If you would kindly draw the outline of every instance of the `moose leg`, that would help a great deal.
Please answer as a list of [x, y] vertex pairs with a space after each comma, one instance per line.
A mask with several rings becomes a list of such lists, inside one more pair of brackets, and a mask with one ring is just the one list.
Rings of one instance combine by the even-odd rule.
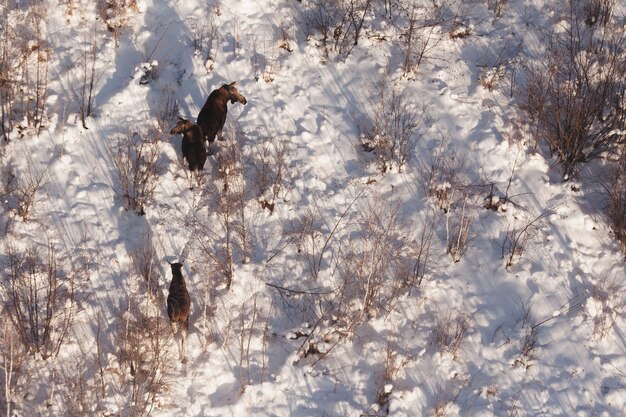
[[208, 141], [208, 143], [209, 148], [214, 141], [215, 141], [217, 131], [211, 131], [210, 132], [206, 132], [204, 138], [207, 143]]
[[195, 171], [192, 170], [190, 171], [189, 172], [188, 178], [189, 182], [189, 189], [192, 190], [193, 190], [193, 179], [195, 175], [194, 174]]
[[201, 170], [196, 170], [196, 178], [198, 187], [202, 187], [204, 181], [203, 171]]
[[183, 328], [181, 331], [180, 343], [179, 348], [179, 355], [181, 363], [185, 363], [186, 361], [186, 343], [187, 329]]
[[217, 152], [217, 145], [215, 145], [215, 141], [210, 141], [209, 143], [208, 141], [207, 152], [207, 156], [211, 156], [216, 154]]

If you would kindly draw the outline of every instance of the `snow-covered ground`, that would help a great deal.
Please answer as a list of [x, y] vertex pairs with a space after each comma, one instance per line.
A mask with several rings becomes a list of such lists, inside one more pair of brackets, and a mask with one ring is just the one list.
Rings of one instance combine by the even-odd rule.
[[[308, 416], [613, 416], [626, 415], [625, 258], [586, 179], [563, 182], [558, 165], [535, 147], [534, 137], [510, 92], [512, 67], [540, 56], [542, 34], [558, 22], [559, 7], [546, 0], [444, 2], [447, 13], [461, 17], [433, 29], [434, 42], [417, 69], [405, 75], [400, 30], [383, 17], [385, 2], [375, 2], [365, 17], [368, 28], [346, 60], [318, 46], [319, 36], [305, 34], [304, 9], [315, 2], [255, 0], [207, 1], [129, 0], [120, 30], [107, 31], [95, 1], [45, 1], [44, 38], [51, 49], [45, 127], [2, 145], [2, 168], [43, 174], [44, 180], [27, 221], [6, 203], [2, 208], [3, 248], [51, 244], [66, 270], [85, 268], [77, 285], [75, 301], [67, 301], [75, 320], [56, 357], [27, 356], [11, 378], [10, 396], [3, 392], [2, 406], [11, 398], [11, 415]], [[230, 104], [224, 134], [205, 164], [203, 185], [190, 190], [179, 135], [168, 135], [175, 122], [164, 104], [177, 102], [177, 115], [194, 120], [211, 91], [234, 80], [248, 104]], [[418, 129], [422, 135], [405, 166], [381, 174], [376, 154], [361, 147], [370, 121], [377, 119], [379, 80], [388, 80], [385, 91], [395, 88], [427, 115]], [[143, 216], [125, 208], [112, 150], [135, 133], [148, 138], [161, 170]], [[192, 302], [186, 363], [179, 363], [176, 340], [168, 327], [165, 305], [171, 274], [167, 261], [181, 260]], [[92, 46], [96, 50], [94, 112], [82, 124], [77, 96]], [[149, 288], [136, 269], [138, 252], [153, 250], [151, 274], [159, 288]], [[481, 85], [486, 71], [500, 62], [504, 51], [514, 57], [490, 90]], [[495, 195], [512, 197], [495, 211], [483, 207], [494, 183]], [[193, 42], [213, 36], [214, 47], [196, 51]], [[467, 238], [455, 239], [458, 224], [470, 224]], [[234, 149], [238, 162], [227, 166], [224, 155]], [[420, 252], [424, 274], [412, 274]], [[499, 18], [487, 5], [504, 3]], [[457, 259], [446, 252], [461, 240]], [[7, 359], [7, 329], [0, 346]], [[7, 380], [7, 360], [0, 367], [3, 382]], [[226, 273], [232, 265], [232, 285], [227, 285]], [[618, 3], [615, 14], [623, 16], [625, 6]], [[507, 266], [512, 243], [518, 248]], [[273, 210], [261, 206], [260, 201], [273, 202]]]

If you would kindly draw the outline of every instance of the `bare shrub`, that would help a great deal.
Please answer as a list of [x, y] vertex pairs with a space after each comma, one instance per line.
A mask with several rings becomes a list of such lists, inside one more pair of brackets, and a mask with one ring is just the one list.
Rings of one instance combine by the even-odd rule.
[[477, 215], [476, 204], [476, 196], [463, 190], [466, 192], [461, 192], [459, 207], [453, 210], [448, 210], [445, 214], [446, 237], [447, 247], [447, 252], [451, 257], [453, 262], [459, 262], [468, 249], [472, 240], [471, 227]]
[[371, 207], [363, 212], [363, 216], [360, 220], [361, 238], [352, 240], [348, 247], [343, 249], [343, 259], [340, 268], [340, 273], [345, 287], [344, 291], [346, 298], [340, 306], [347, 311], [355, 308], [359, 311], [354, 319], [359, 322], [367, 317], [376, 316], [378, 311], [386, 311], [390, 306], [394, 305], [393, 298], [397, 297], [399, 290], [406, 287], [407, 281], [405, 274], [407, 270], [403, 254], [404, 244], [400, 227], [399, 204], [388, 207]]
[[607, 203], [606, 210], [613, 233], [615, 237], [620, 243], [623, 252], [626, 253], [626, 154], [622, 154], [619, 160], [614, 163], [610, 169], [608, 174], [602, 183], [607, 199]]
[[517, 322], [516, 328], [519, 338], [518, 349], [518, 353], [514, 361], [514, 365], [520, 365], [525, 367], [526, 369], [530, 367], [535, 357], [535, 348], [537, 347], [537, 343], [540, 327], [545, 322], [538, 322], [535, 318], [532, 312], [532, 303], [525, 303], [520, 300], [518, 303], [519, 310], [515, 318]]
[[116, 356], [119, 366], [116, 373], [110, 383], [116, 392], [116, 397], [120, 402], [120, 407], [125, 410], [125, 415], [134, 416], [146, 416], [151, 414], [152, 410], [158, 402], [166, 396], [171, 383], [171, 376], [176, 358], [176, 354], [172, 348], [173, 344], [171, 327], [163, 316], [144, 312], [129, 303], [129, 308], [119, 319], [119, 325], [117, 333], [117, 347]]
[[82, 30], [83, 34], [78, 47], [72, 49], [61, 72], [62, 75], [71, 97], [75, 113], [73, 117], [81, 122], [83, 128], [88, 129], [87, 122], [89, 117], [93, 116], [96, 109], [96, 95], [98, 86], [103, 72], [97, 71], [98, 59], [101, 53], [97, 32], [95, 27], [91, 28], [85, 28]]
[[218, 154], [218, 176], [221, 182], [223, 191], [226, 192], [235, 188], [240, 188], [243, 186], [242, 181], [245, 180], [243, 174], [244, 168], [242, 162], [242, 149], [236, 141], [238, 139], [234, 138], [220, 148], [220, 152]]
[[291, 26], [287, 26], [286, 20], [282, 19], [280, 25], [279, 29], [280, 31], [280, 35], [279, 48], [283, 49], [288, 52], [293, 52], [292, 42], [294, 42], [294, 37]]
[[[310, 210], [293, 226], [293, 241], [298, 242], [298, 250], [306, 261], [314, 282], [324, 277], [324, 287], [307, 290], [296, 290], [268, 284], [278, 290], [284, 304], [301, 310], [307, 317], [313, 316], [314, 325], [297, 333], [306, 336], [298, 351], [301, 360], [313, 356], [315, 364], [353, 334], [355, 328], [370, 318], [390, 313], [396, 306], [401, 297], [420, 284], [424, 274], [428, 271], [429, 248], [433, 230], [415, 231], [414, 225], [403, 216], [400, 202], [395, 200], [389, 203], [381, 195], [362, 200], [362, 190], [329, 226], [327, 230], [315, 211]], [[333, 243], [347, 235], [351, 235], [340, 248]], [[354, 215], [352, 208], [356, 203], [365, 205]], [[431, 221], [425, 221], [421, 228], [432, 227]], [[333, 279], [334, 284], [328, 284], [327, 278]]]
[[248, 386], [256, 382], [262, 382], [268, 361], [267, 354], [266, 338], [267, 334], [267, 323], [272, 308], [265, 310], [258, 300], [262, 293], [256, 292], [242, 304], [240, 313], [234, 326], [234, 330], [236, 335], [236, 348], [232, 350], [237, 353], [236, 360], [239, 370], [240, 391], [243, 393]]
[[472, 224], [476, 217], [479, 197], [479, 193], [483, 188], [482, 184], [474, 184], [470, 178], [467, 158], [461, 157], [455, 146], [449, 145], [447, 137], [443, 137], [432, 151], [430, 161], [426, 160], [419, 165], [418, 170], [426, 195], [434, 200], [438, 207], [442, 211], [445, 218], [446, 250], [454, 262], [459, 262], [468, 249], [472, 239]]
[[327, 59], [330, 51], [345, 59], [358, 43], [364, 26], [366, 16], [372, 4], [371, 0], [309, 0], [305, 2], [304, 19], [306, 33], [316, 33], [319, 37], [320, 46], [324, 48], [324, 54]]
[[405, 24], [399, 25], [401, 32], [400, 36], [401, 42], [401, 47], [404, 52], [404, 63], [403, 68], [405, 74], [414, 72], [425, 62], [431, 59], [435, 50], [443, 38], [445, 22], [455, 18], [448, 15], [450, 9], [437, 2], [422, 2], [414, 1], [407, 4], [399, 2], [397, 7], [399, 20]]
[[277, 200], [285, 195], [292, 187], [297, 175], [294, 168], [294, 164], [293, 160], [295, 152], [295, 148], [291, 141], [291, 138], [280, 138], [274, 137], [259, 146], [255, 147], [255, 152], [252, 156], [252, 170], [254, 171], [253, 180], [256, 186], [257, 200], [261, 206], [273, 213]]
[[79, 69], [78, 85], [75, 89], [74, 93], [78, 101], [80, 110], [80, 116], [83, 128], [87, 129], [86, 119], [92, 115], [95, 108], [95, 90], [100, 77], [96, 71], [97, 58], [98, 54], [96, 39], [95, 34], [90, 42], [86, 42], [80, 58]]
[[67, 339], [76, 314], [78, 284], [82, 271], [73, 271], [68, 266], [68, 260], [59, 255], [55, 246], [51, 241], [43, 248], [33, 246], [23, 249], [8, 244], [5, 249], [6, 263], [3, 267], [6, 278], [0, 285], [5, 310], [24, 348], [34, 356], [38, 354], [44, 359], [55, 357]]
[[291, 240], [295, 241], [297, 246], [297, 252], [303, 256], [306, 260], [309, 272], [313, 279], [317, 279], [321, 266], [321, 262], [323, 258], [323, 252], [320, 257], [321, 242], [324, 236], [322, 230], [322, 223], [319, 214], [309, 207], [302, 213], [298, 219], [291, 221], [289, 233], [293, 238]]
[[625, 72], [623, 56], [626, 50], [626, 36], [623, 30], [610, 30], [596, 31], [583, 25], [572, 6], [565, 30], [551, 35], [547, 42], [546, 57], [539, 63], [528, 65], [526, 71], [527, 81], [523, 99], [524, 107], [531, 119], [541, 130], [538, 140], [543, 139], [548, 146], [550, 152], [561, 165], [565, 181], [576, 174], [578, 164], [603, 155], [606, 151], [612, 151], [620, 140], [620, 135], [615, 135], [615, 129], [623, 129], [625, 121], [623, 99], [626, 86], [621, 80]]
[[363, 135], [363, 148], [367, 151], [373, 151], [377, 156], [376, 164], [382, 174], [394, 168], [401, 172], [405, 164], [411, 161], [414, 156], [417, 145], [422, 137], [427, 133], [430, 128], [432, 120], [425, 106], [418, 106], [416, 102], [412, 100], [407, 92], [398, 90], [387, 75], [383, 75], [377, 81], [371, 99], [371, 109], [362, 129]]
[[[274, 40], [264, 41], [262, 42], [261, 51], [258, 50], [258, 46], [256, 41], [254, 42], [251, 60], [255, 80], [257, 81], [261, 79], [267, 83], [273, 82], [276, 77], [283, 69], [283, 63], [281, 57], [281, 49], [290, 48], [287, 40], [283, 39], [282, 43], [277, 45]], [[282, 36], [286, 36], [285, 31]]]
[[454, 262], [458, 262], [468, 249], [472, 239], [472, 224], [477, 215], [477, 210], [480, 191], [484, 188], [482, 184], [475, 184], [471, 181], [467, 164], [468, 160], [459, 156], [457, 148], [449, 145], [446, 137], [433, 149], [430, 161], [423, 162], [418, 169], [426, 195], [434, 199], [438, 207], [442, 211], [445, 218], [446, 250]]
[[[215, 317], [216, 305], [214, 302], [214, 285], [211, 279], [203, 279], [202, 291], [200, 319], [197, 320], [196, 325], [201, 336], [201, 347], [203, 352], [207, 352], [210, 344], [216, 340], [212, 329], [212, 324]], [[205, 271], [206, 276], [211, 277], [212, 271], [210, 268]]]
[[132, 12], [139, 12], [137, 0], [97, 0], [97, 9], [100, 17], [105, 24], [108, 31], [112, 34], [115, 44], [119, 45], [119, 39], [123, 30], [129, 26], [129, 14]]
[[274, 38], [267, 40], [263, 40], [260, 52], [256, 39], [253, 45], [252, 58], [251, 58], [254, 78], [257, 82], [260, 78], [267, 83], [273, 82], [276, 77], [282, 70], [284, 65], [282, 59], [283, 51], [288, 52], [293, 52], [292, 45], [293, 37], [286, 25], [285, 20], [281, 20], [278, 35], [279, 39], [277, 43]]
[[533, 218], [525, 220], [519, 227], [513, 228], [509, 225], [506, 231], [505, 238], [502, 245], [502, 259], [506, 259], [505, 267], [508, 271], [512, 265], [515, 258], [520, 258], [530, 243], [536, 236], [543, 225], [543, 221], [551, 216], [555, 211], [548, 209]]
[[516, 150], [510, 161], [510, 172], [504, 192], [498, 192], [496, 195], [497, 188], [496, 183], [492, 182], [489, 186], [489, 193], [485, 199], [483, 207], [489, 210], [498, 211], [500, 210], [504, 212], [507, 211], [507, 204], [518, 206], [513, 199], [519, 195], [510, 195], [511, 187], [520, 163], [520, 156], [524, 153], [524, 149], [521, 143], [519, 143], [521, 134], [515, 122], [512, 122], [514, 131], [507, 133], [509, 141], [516, 145]]
[[[0, 402], [0, 410], [4, 411], [6, 416], [11, 416], [14, 399], [18, 397], [16, 392], [20, 383], [20, 375], [22, 371], [22, 366], [26, 358], [27, 352], [20, 340], [18, 332], [13, 324], [10, 320], [4, 320], [0, 332], [0, 370], [2, 370], [2, 384], [0, 391], [2, 394]], [[8, 314], [2, 309], [3, 316], [8, 318]]]
[[384, 366], [376, 396], [376, 403], [378, 407], [376, 415], [389, 415], [390, 398], [394, 387], [393, 383], [400, 371], [401, 371], [408, 361], [407, 357], [403, 357], [395, 350], [391, 341], [387, 341], [384, 359]]
[[443, 386], [438, 388], [435, 394], [435, 401], [433, 409], [433, 415], [436, 417], [446, 417], [451, 414], [453, 415], [458, 414], [459, 407], [456, 403], [462, 388], [450, 385], [448, 386]]
[[520, 398], [522, 394], [522, 391], [518, 391], [517, 393], [506, 400], [503, 405], [503, 409], [507, 412], [507, 417], [521, 417], [524, 415], [522, 402]]
[[66, 3], [65, 8], [66, 8], [65, 12], [65, 16], [69, 16], [73, 15], [75, 6], [74, 1], [75, 0], [67, 0]]
[[226, 250], [229, 261], [229, 287], [232, 276], [233, 248], [238, 237], [239, 248], [241, 252], [242, 263], [247, 263], [249, 254], [249, 231], [247, 214], [248, 192], [247, 182], [244, 173], [244, 165], [242, 159], [242, 149], [236, 144], [244, 138], [239, 137], [231, 141], [220, 152], [218, 156], [218, 173], [223, 185], [220, 195], [214, 197], [219, 204], [219, 210], [226, 235]]
[[[234, 211], [227, 203], [218, 189], [208, 187], [207, 191], [208, 201], [207, 212], [210, 206], [211, 213], [198, 215], [187, 227], [193, 237], [193, 243], [212, 283], [214, 286], [225, 285], [228, 289], [232, 284], [234, 269], [233, 249], [235, 236], [235, 216]], [[205, 303], [203, 309], [203, 317], [212, 316], [209, 304]], [[208, 300], [213, 289], [207, 285], [204, 290], [203, 299]], [[212, 212], [218, 207], [217, 213]], [[207, 330], [206, 325], [203, 330]]]
[[207, 71], [211, 71], [219, 50], [218, 46], [219, 40], [218, 24], [219, 10], [217, 7], [205, 8], [204, 15], [194, 21], [191, 26], [191, 42], [194, 48], [195, 55], [201, 58]]
[[519, 348], [520, 352], [519, 357], [515, 360], [515, 364], [519, 364], [524, 366], [527, 368], [532, 365], [532, 361], [535, 357], [534, 350], [537, 344], [538, 332], [539, 328], [531, 324], [525, 325], [524, 330], [523, 336]]
[[218, 180], [207, 183], [204, 191], [207, 211], [198, 213], [189, 226], [193, 231], [194, 243], [212, 273], [220, 274], [214, 278], [219, 283], [224, 282], [228, 289], [232, 283], [235, 263], [240, 259], [241, 263], [247, 263], [253, 248], [253, 238], [250, 234], [250, 189], [245, 174], [246, 170], [242, 158], [242, 150], [236, 142], [240, 139], [230, 139], [221, 146], [218, 156]]
[[501, 80], [506, 77], [507, 70], [513, 71], [512, 64], [522, 49], [522, 44], [519, 42], [512, 43], [510, 40], [506, 40], [501, 47], [499, 47], [496, 54], [487, 54], [485, 65], [484, 63], [478, 81], [481, 86], [489, 90], [495, 89]]
[[41, 195], [46, 185], [47, 177], [47, 170], [38, 171], [29, 158], [27, 165], [22, 170], [16, 171], [15, 166], [10, 164], [8, 166], [5, 174], [4, 189], [3, 195], [8, 208], [25, 221], [32, 219], [33, 214], [33, 210], [37, 202], [41, 200]]
[[232, 45], [232, 51], [235, 58], [238, 58], [240, 55], [240, 50], [242, 45], [241, 38], [241, 20], [239, 15], [235, 15], [232, 21], [232, 39], [231, 37]]
[[72, 417], [86, 417], [95, 415], [103, 400], [100, 388], [91, 370], [86, 369], [86, 364], [94, 364], [89, 360], [93, 359], [85, 355], [77, 360], [66, 365], [60, 370], [57, 383], [65, 388], [61, 391], [62, 396], [61, 407], [65, 415]]
[[[78, 350], [74, 352], [73, 360], [56, 370], [53, 374], [52, 384], [63, 387], [63, 389], [57, 390], [53, 389], [51, 396], [56, 396], [57, 413], [74, 417], [84, 417], [114, 414], [113, 409], [119, 414], [120, 409], [113, 404], [121, 387], [117, 385], [116, 377], [119, 373], [113, 352], [108, 352], [103, 340], [113, 341], [116, 335], [108, 333], [107, 325], [103, 323], [102, 316], [92, 317], [96, 324], [94, 338], [95, 346], [93, 346], [92, 341], [86, 338], [77, 339]], [[125, 412], [121, 415], [133, 415]]]
[[280, 59], [279, 51], [271, 43], [269, 46], [264, 43], [263, 46], [263, 50], [264, 64], [262, 70], [262, 79], [267, 83], [273, 82], [276, 77], [282, 69], [283, 65]]
[[299, 253], [303, 254], [307, 262], [309, 271], [313, 280], [317, 280], [320, 273], [328, 265], [323, 262], [328, 252], [333, 252], [331, 257], [337, 256], [332, 245], [337, 233], [346, 220], [348, 215], [357, 201], [358, 201], [366, 190], [366, 188], [362, 188], [340, 214], [335, 222], [325, 230], [319, 214], [311, 209], [307, 209], [297, 222], [292, 222], [291, 227], [292, 227], [291, 234], [297, 236], [296, 239]]
[[415, 287], [420, 287], [430, 268], [430, 253], [432, 240], [436, 226], [435, 214], [429, 212], [423, 219], [420, 229], [418, 229], [416, 239], [409, 242], [407, 246], [408, 254], [412, 261], [408, 275], [408, 283], [411, 289]]
[[[367, 319], [391, 312], [402, 295], [407, 293], [420, 281], [427, 270], [430, 241], [432, 229], [422, 232], [422, 242], [416, 242], [407, 231], [414, 228], [401, 213], [401, 203], [393, 200], [387, 203], [380, 203], [385, 199], [378, 196], [369, 198], [358, 219], [351, 221], [347, 231], [353, 236], [335, 256], [338, 279], [337, 290], [329, 302], [332, 306], [333, 316], [348, 328]], [[424, 227], [428, 229], [431, 224], [425, 223]]]
[[378, 310], [389, 311], [395, 304], [395, 300], [400, 293], [407, 290], [409, 284], [416, 276], [412, 274], [417, 266], [412, 256], [407, 256], [410, 243], [403, 235], [402, 230], [404, 230], [400, 213], [400, 206], [397, 202], [385, 207], [378, 207], [374, 205], [366, 210], [361, 220], [363, 238], [359, 240], [358, 246], [351, 251], [354, 256], [350, 256], [352, 266], [352, 272], [356, 272], [357, 278], [361, 283], [365, 283], [363, 298], [363, 313], [369, 316], [375, 315]]
[[[345, 340], [353, 335], [355, 328], [370, 318], [388, 314], [393, 310], [403, 295], [408, 293], [420, 278], [420, 271], [427, 271], [428, 237], [424, 241], [424, 247], [419, 247], [420, 243], [414, 239], [414, 226], [402, 213], [400, 201], [385, 202], [383, 195], [361, 200], [361, 191], [328, 227], [328, 233], [314, 212], [309, 210], [292, 232], [299, 235], [298, 249], [307, 261], [314, 281], [319, 281], [323, 277], [323, 287], [310, 290], [296, 290], [270, 285], [278, 290], [285, 304], [298, 306], [305, 314], [313, 316], [314, 325], [301, 332], [307, 338], [301, 343], [298, 353], [301, 360], [313, 356], [313, 363], [320, 361]], [[354, 214], [351, 207], [357, 203], [365, 205]], [[344, 245], [338, 248], [334, 242], [340, 239]], [[341, 239], [348, 234], [351, 239]]]
[[592, 279], [590, 289], [590, 295], [585, 304], [585, 311], [588, 318], [593, 324], [593, 337], [597, 340], [602, 340], [609, 334], [614, 327], [617, 320], [626, 310], [626, 300], [623, 295], [624, 285], [616, 275], [605, 274], [596, 279]]
[[178, 100], [175, 93], [175, 89], [169, 85], [162, 89], [162, 91], [159, 97], [159, 103], [156, 112], [157, 112], [156, 117], [159, 131], [164, 132], [168, 132], [172, 126], [176, 125], [177, 121], [176, 117], [180, 115], [180, 108]]
[[468, 159], [461, 156], [457, 148], [449, 143], [449, 139], [444, 135], [432, 151], [430, 159], [422, 161], [418, 168], [419, 175], [421, 179], [421, 183], [427, 196], [433, 198], [436, 202], [439, 209], [446, 213], [451, 210], [459, 197], [467, 193], [471, 186], [471, 180], [468, 173]]
[[495, 17], [500, 17], [503, 11], [507, 4], [508, 0], [489, 0], [487, 1], [489, 10], [493, 10], [494, 12]]
[[454, 40], [461, 39], [465, 39], [469, 37], [472, 33], [471, 27], [466, 19], [461, 16], [455, 17], [450, 26], [450, 28], [448, 31], [448, 37]]
[[455, 358], [457, 358], [459, 351], [468, 331], [471, 327], [471, 317], [463, 311], [459, 311], [454, 314], [450, 312], [443, 313], [438, 315], [431, 340], [432, 345], [440, 352], [449, 352]]
[[616, 0], [584, 0], [582, 3], [582, 11], [585, 23], [589, 26], [599, 25], [602, 26], [606, 26], [611, 22], [611, 18], [613, 14], [616, 2]]
[[132, 132], [117, 138], [117, 143], [109, 146], [109, 150], [114, 166], [114, 172], [117, 182], [115, 189], [117, 197], [122, 199], [125, 210], [133, 209], [139, 216], [145, 214], [144, 208], [151, 200], [159, 180], [159, 176], [164, 172], [164, 168], [159, 162], [160, 150], [158, 144], [161, 133], [151, 129], [146, 133]]
[[36, 133], [42, 127], [46, 118], [45, 103], [48, 88], [49, 76], [48, 65], [52, 50], [46, 41], [45, 26], [46, 10], [43, 5], [32, 3], [22, 9], [17, 5], [9, 4], [1, 11], [3, 23], [0, 29], [0, 134], [4, 140], [8, 141], [13, 130], [17, 127], [20, 132], [26, 129], [34, 129]]
[[143, 282], [146, 286], [148, 296], [155, 305], [163, 305], [163, 296], [160, 290], [159, 281], [160, 276], [159, 269], [159, 262], [157, 256], [156, 250], [153, 245], [151, 233], [147, 233], [138, 238], [138, 244], [130, 251], [130, 255], [134, 272], [143, 279]]
[[[88, 340], [80, 338], [74, 362], [65, 364], [55, 372], [53, 383], [62, 386], [62, 390], [56, 390], [58, 414], [76, 417], [87, 417], [97, 415], [114, 415], [131, 417], [152, 415], [156, 409], [168, 407], [172, 405], [168, 396], [172, 381], [176, 354], [173, 344], [171, 326], [154, 305], [145, 310], [145, 304], [132, 293], [128, 299], [128, 309], [116, 317], [117, 321], [112, 325], [102, 322], [101, 317], [93, 319], [98, 322], [95, 331], [95, 346]], [[108, 342], [113, 350], [108, 352]]]

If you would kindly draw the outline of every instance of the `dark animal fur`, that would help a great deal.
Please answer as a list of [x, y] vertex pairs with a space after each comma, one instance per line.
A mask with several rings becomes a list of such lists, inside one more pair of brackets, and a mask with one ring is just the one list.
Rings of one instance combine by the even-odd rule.
[[[207, 158], [207, 152], [204, 145], [202, 129], [196, 124], [182, 118], [178, 118], [179, 120], [176, 126], [171, 130], [170, 134], [177, 134], [179, 133], [183, 135], [182, 144], [182, 150], [183, 158], [187, 160], [192, 178], [194, 171], [198, 171], [197, 176], [201, 177], [202, 171]], [[190, 179], [190, 188], [191, 186], [191, 177]]]
[[182, 272], [182, 263], [171, 263], [172, 276], [172, 280], [170, 284], [167, 300], [167, 313], [175, 334], [179, 324], [181, 327], [181, 338], [179, 355], [182, 363], [185, 361], [185, 347], [186, 335], [188, 327], [190, 310], [190, 298]]
[[236, 82], [231, 83], [223, 85], [216, 90], [212, 91], [197, 117], [197, 123], [201, 128], [203, 132], [205, 140], [211, 145], [215, 139], [216, 136], [223, 141], [222, 130], [226, 120], [227, 112], [227, 104], [229, 100], [233, 103], [238, 102], [244, 105], [247, 103], [247, 99], [235, 88]]

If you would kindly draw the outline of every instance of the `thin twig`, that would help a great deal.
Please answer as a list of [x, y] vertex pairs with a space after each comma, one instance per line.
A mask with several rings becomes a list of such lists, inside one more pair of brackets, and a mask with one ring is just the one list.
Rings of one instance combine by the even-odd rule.
[[336, 231], [343, 219], [354, 204], [360, 197], [364, 192], [368, 188], [364, 187], [353, 200], [344, 211], [339, 218], [335, 224], [335, 225], [326, 239], [324, 244], [320, 252], [315, 273], [316, 278], [320, 269], [324, 253], [330, 241], [333, 237]]
[[296, 290], [284, 287], [269, 283], [266, 282], [265, 285], [276, 289], [280, 291], [283, 291], [297, 294], [310, 295], [326, 295], [334, 292], [335, 290], [333, 289], [325, 291], [321, 291], [317, 292], [301, 290]]

